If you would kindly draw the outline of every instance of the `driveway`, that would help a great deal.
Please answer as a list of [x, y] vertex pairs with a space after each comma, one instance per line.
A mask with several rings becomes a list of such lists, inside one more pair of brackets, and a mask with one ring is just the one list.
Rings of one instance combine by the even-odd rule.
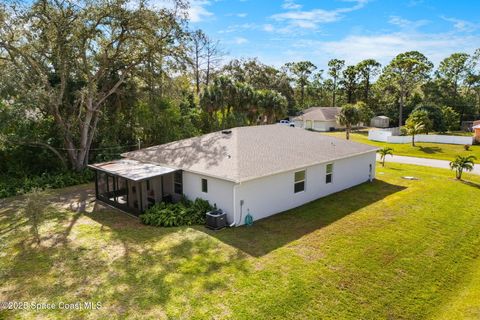
[[[400, 156], [394, 155], [393, 157], [387, 154], [386, 158], [386, 162], [391, 162], [408, 164], [424, 166], [433, 167], [439, 168], [450, 169], [449, 162], [450, 161], [433, 159], [421, 158], [404, 156]], [[480, 165], [476, 164], [472, 172], [471, 173], [475, 174], [480, 175]], [[380, 157], [377, 153], [377, 160], [380, 161]]]

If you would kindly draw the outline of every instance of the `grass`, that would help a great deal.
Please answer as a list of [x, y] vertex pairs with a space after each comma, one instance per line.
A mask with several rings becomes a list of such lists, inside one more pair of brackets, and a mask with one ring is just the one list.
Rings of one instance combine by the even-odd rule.
[[[91, 185], [52, 191], [39, 197], [33, 202], [42, 214], [34, 227], [31, 215], [25, 216], [27, 197], [23, 196], [0, 200], [0, 301], [21, 301], [41, 303], [78, 302], [83, 301], [102, 302], [100, 310], [0, 310], [0, 318], [51, 319], [121, 319], [125, 318], [190, 319], [478, 319], [480, 315], [480, 217], [478, 210], [479, 176], [466, 175], [470, 183], [455, 182], [452, 171], [388, 163], [386, 168], [379, 168], [376, 180], [313, 202], [296, 209], [254, 223], [253, 227], [243, 227], [213, 232], [202, 227], [165, 229], [141, 225], [137, 219], [91, 202]], [[403, 180], [401, 176], [416, 176], [419, 180]]]
[[[390, 147], [394, 149], [394, 155], [417, 157], [426, 158], [446, 160], [452, 161], [458, 154], [464, 156], [469, 155], [473, 155], [477, 157], [476, 163], [480, 163], [480, 145], [474, 145], [470, 147], [470, 151], [466, 151], [463, 145], [444, 144], [432, 143], [419, 143], [417, 142], [414, 148], [411, 143], [405, 144], [398, 144], [386, 143], [368, 140], [368, 132], [364, 130], [351, 133], [350, 140], [380, 147]], [[326, 133], [320, 133], [345, 139], [345, 132], [328, 132]]]

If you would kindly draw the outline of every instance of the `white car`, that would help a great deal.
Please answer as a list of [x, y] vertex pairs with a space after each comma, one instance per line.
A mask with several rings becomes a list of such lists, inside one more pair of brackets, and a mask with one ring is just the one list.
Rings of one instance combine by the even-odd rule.
[[279, 120], [281, 121], [277, 124], [286, 125], [287, 125], [291, 127], [295, 127], [295, 126], [294, 122], [290, 122], [289, 120]]

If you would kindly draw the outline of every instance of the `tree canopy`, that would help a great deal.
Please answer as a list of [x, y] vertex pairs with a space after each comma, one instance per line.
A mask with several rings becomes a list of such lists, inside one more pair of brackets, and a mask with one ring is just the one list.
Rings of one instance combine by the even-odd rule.
[[367, 124], [373, 115], [385, 115], [402, 125], [405, 119], [417, 119], [421, 116], [424, 129], [444, 132], [458, 130], [462, 121], [480, 119], [480, 49], [474, 52], [454, 52], [442, 60], [436, 68], [425, 55], [417, 51], [401, 52], [383, 68], [375, 59], [366, 59], [357, 63], [333, 57], [323, 66], [317, 61], [290, 61], [281, 66], [269, 65], [254, 57], [228, 60], [222, 48], [222, 44], [204, 31], [192, 29], [188, 22], [188, 0], [171, 0], [169, 5], [161, 8], [150, 5], [147, 1], [105, 0], [36, 0], [29, 2], [3, 2], [0, 6], [0, 143], [0, 170], [5, 175], [21, 177], [65, 170], [82, 171], [88, 163], [116, 158], [123, 152], [205, 133], [229, 127], [272, 123], [300, 113], [307, 108], [342, 106], [341, 120], [349, 130], [360, 121]]

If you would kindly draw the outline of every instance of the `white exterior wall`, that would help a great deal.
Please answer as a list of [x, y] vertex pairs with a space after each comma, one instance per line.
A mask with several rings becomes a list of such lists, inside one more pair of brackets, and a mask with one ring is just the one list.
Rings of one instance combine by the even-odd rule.
[[[470, 145], [474, 142], [472, 137], [459, 136], [439, 135], [429, 135], [421, 134], [415, 136], [415, 142], [440, 143], [449, 144]], [[392, 143], [411, 143], [413, 137], [409, 136], [401, 136], [393, 135], [392, 131], [386, 130], [370, 130], [368, 137], [369, 140], [385, 142]]]
[[[334, 161], [333, 178], [333, 182], [329, 184], [325, 183], [326, 175], [326, 163], [305, 168], [306, 172], [305, 191], [294, 194], [294, 173], [302, 169], [278, 174], [249, 181], [237, 185], [235, 192], [235, 199], [236, 221], [237, 225], [244, 224], [244, 219], [248, 209], [255, 221], [292, 208], [297, 207], [314, 200], [368, 181], [370, 177], [370, 163], [372, 166], [371, 178], [375, 178], [376, 151], [344, 159]], [[240, 201], [243, 200], [242, 216], [240, 219]]]
[[321, 131], [325, 132], [326, 131], [330, 131], [331, 126], [332, 127], [336, 129], [341, 128], [341, 126], [336, 123], [338, 122], [334, 121], [314, 121], [314, 125], [313, 129], [317, 131]]
[[[330, 128], [333, 127], [336, 129], [340, 129], [345, 127], [340, 125], [335, 121], [325, 121], [313, 120], [309, 120], [312, 124], [312, 129], [316, 131], [327, 132], [325, 131], [330, 131]], [[306, 121], [307, 120], [296, 120], [294, 121], [295, 127], [303, 128], [307, 129], [308, 127]]]
[[295, 120], [294, 123], [295, 127], [302, 128], [304, 127], [304, 124], [302, 120]]
[[[229, 181], [219, 179], [201, 175], [185, 171], [183, 171], [183, 192], [189, 200], [194, 200], [197, 198], [201, 198], [209, 201], [212, 206], [216, 204], [218, 208], [227, 213], [227, 219], [230, 224], [233, 219], [233, 189], [234, 183]], [[208, 193], [203, 193], [201, 181], [203, 179], [207, 179], [208, 183]]]

